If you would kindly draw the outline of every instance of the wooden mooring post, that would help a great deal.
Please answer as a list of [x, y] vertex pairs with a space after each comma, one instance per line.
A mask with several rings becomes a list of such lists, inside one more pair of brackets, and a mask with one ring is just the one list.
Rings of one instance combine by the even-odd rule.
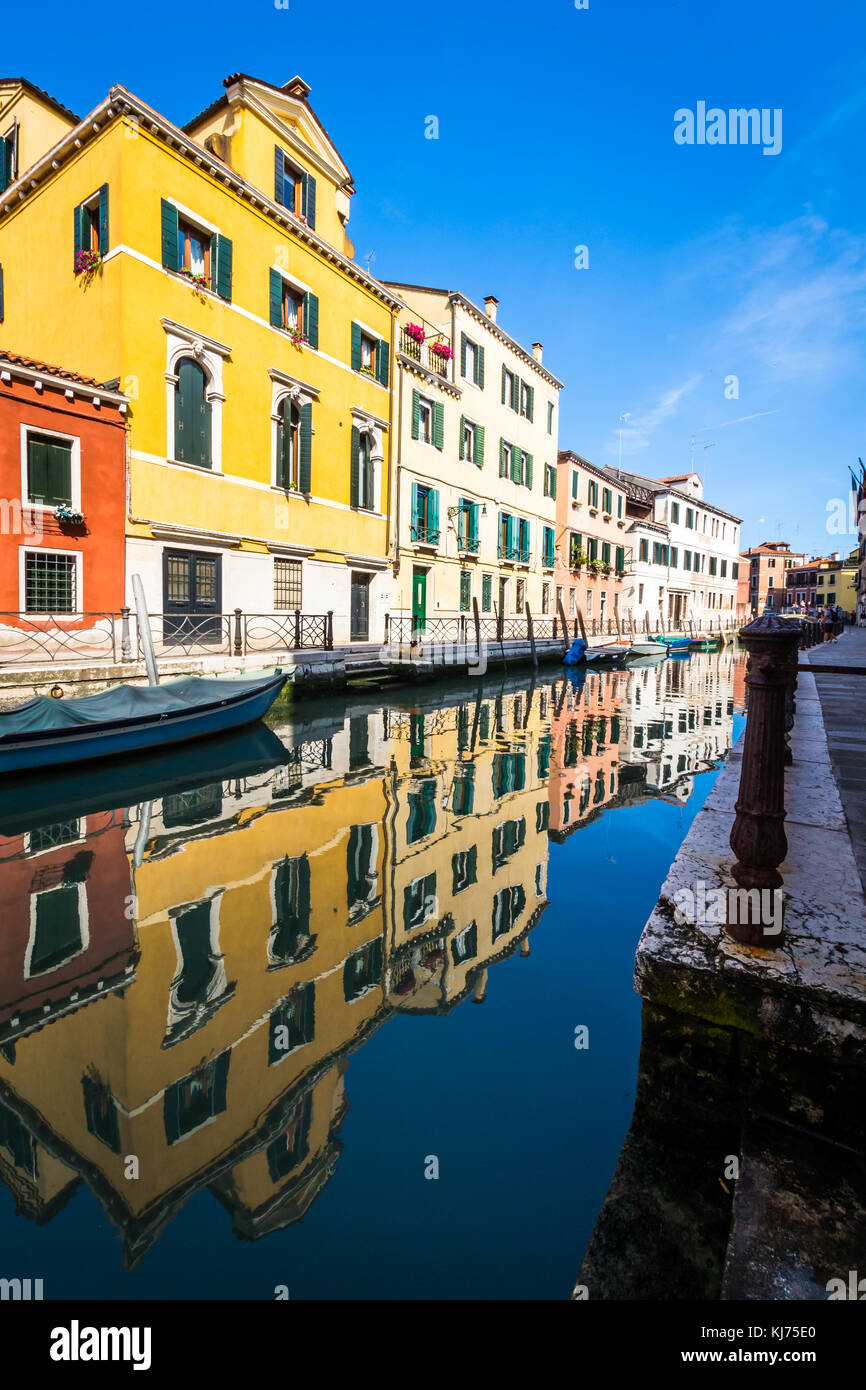
[[739, 889], [728, 889], [727, 934], [746, 945], [778, 948], [784, 940], [781, 893], [782, 879], [778, 867], [786, 857], [784, 774], [786, 759], [786, 716], [790, 714], [789, 694], [796, 671], [799, 634], [796, 628], [769, 612], [740, 629], [739, 637], [748, 654], [746, 681], [748, 697], [748, 718], [744, 735], [741, 775], [730, 844], [737, 858], [731, 870]]

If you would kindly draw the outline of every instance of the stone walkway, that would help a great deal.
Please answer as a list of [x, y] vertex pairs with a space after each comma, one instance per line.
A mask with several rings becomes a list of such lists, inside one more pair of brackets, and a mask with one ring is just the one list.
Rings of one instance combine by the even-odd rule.
[[[866, 893], [866, 716], [866, 675], [850, 673], [845, 669], [832, 672], [815, 672], [813, 677], [819, 696], [831, 761], [847, 821], [857, 866]], [[837, 666], [841, 668], [866, 667], [866, 628], [848, 627], [838, 639], [812, 648], [802, 654], [810, 664]]]

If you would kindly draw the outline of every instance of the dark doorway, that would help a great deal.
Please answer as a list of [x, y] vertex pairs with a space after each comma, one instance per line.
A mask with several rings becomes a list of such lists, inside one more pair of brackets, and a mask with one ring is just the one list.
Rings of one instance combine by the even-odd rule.
[[360, 642], [369, 640], [369, 595], [370, 575], [352, 571], [351, 583], [350, 642]]
[[163, 639], [166, 645], [190, 645], [194, 643], [219, 644], [222, 636], [221, 607], [221, 556], [191, 551], [165, 550], [163, 556], [163, 582], [164, 604]]

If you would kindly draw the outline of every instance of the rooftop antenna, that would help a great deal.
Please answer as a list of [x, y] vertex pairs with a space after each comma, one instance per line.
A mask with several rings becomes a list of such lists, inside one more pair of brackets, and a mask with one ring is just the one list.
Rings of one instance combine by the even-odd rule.
[[367, 262], [367, 268], [368, 274], [371, 274], [371, 264], [375, 259], [375, 250], [371, 250], [365, 258]]
[[715, 442], [703, 445], [703, 464], [702, 466], [703, 470], [702, 481], [705, 487], [706, 485], [706, 475], [707, 471], [706, 452], [710, 449], [716, 446]]
[[690, 464], [690, 472], [694, 472], [694, 455], [695, 449], [696, 437], [693, 433], [690, 440], [689, 460]]
[[621, 475], [622, 451], [622, 435], [623, 431], [622, 427], [631, 416], [631, 412], [620, 413], [619, 420], [620, 428], [618, 432], [619, 437], [618, 460], [618, 475]]

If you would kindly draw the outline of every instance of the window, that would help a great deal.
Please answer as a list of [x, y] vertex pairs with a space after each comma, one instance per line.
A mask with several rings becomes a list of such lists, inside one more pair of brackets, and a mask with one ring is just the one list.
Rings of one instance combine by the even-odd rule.
[[274, 561], [274, 606], [276, 610], [287, 611], [301, 610], [302, 606], [302, 561], [277, 557]]
[[288, 282], [282, 281], [282, 288], [281, 327], [294, 332], [303, 336], [304, 326], [304, 296], [293, 288]]
[[74, 249], [75, 253], [74, 268], [76, 272], [86, 271], [93, 268], [93, 256], [102, 257], [108, 252], [108, 184], [101, 187], [94, 195], [74, 209]]
[[675, 524], [679, 523], [679, 518], [680, 508], [679, 503], [673, 502], [671, 504], [671, 522]]
[[460, 458], [479, 467], [483, 466], [484, 438], [484, 428], [465, 417], [461, 417], [460, 426]]
[[407, 793], [407, 802], [409, 810], [407, 824], [407, 844], [413, 844], [432, 833], [436, 824], [436, 805], [435, 800], [437, 784], [435, 778], [422, 781], [417, 791]]
[[[521, 518], [518, 521], [517, 535], [518, 541], [517, 552], [517, 557], [520, 563], [525, 564], [529, 563], [531, 553], [530, 540], [530, 525], [528, 520]], [[522, 611], [522, 605], [521, 605], [518, 611]]]
[[477, 553], [479, 548], [478, 528], [479, 506], [467, 499], [461, 498], [458, 506], [457, 529], [459, 550], [471, 553]]
[[301, 416], [299, 407], [291, 398], [287, 397], [280, 403], [278, 410], [277, 443], [277, 462], [276, 485], [287, 490], [298, 488], [300, 483], [299, 469], [300, 455], [300, 430]]
[[207, 374], [194, 358], [182, 357], [177, 365], [177, 380], [175, 385], [174, 456], [177, 461], [189, 463], [200, 467], [211, 468], [211, 407], [207, 397]]
[[411, 539], [422, 544], [438, 545], [440, 536], [438, 517], [438, 491], [428, 486], [413, 481], [412, 488], [412, 519], [410, 527]]
[[452, 857], [452, 887], [455, 894], [464, 890], [468, 887], [477, 882], [477, 846], [473, 845], [465, 850], [456, 852]]
[[73, 441], [26, 431], [26, 502], [52, 508], [62, 505], [71, 507], [76, 500], [73, 494]]
[[569, 549], [569, 569], [577, 569], [582, 562], [580, 558], [582, 554], [582, 537], [581, 533], [572, 532], [570, 536]]
[[500, 868], [505, 866], [509, 858], [524, 846], [526, 831], [525, 818], [521, 818], [504, 822], [494, 828], [492, 834], [492, 866], [494, 873]]
[[458, 965], [474, 957], [477, 953], [477, 925], [474, 921], [452, 939], [451, 946], [453, 963]]
[[455, 815], [471, 815], [474, 809], [474, 783], [475, 765], [471, 762], [462, 762], [455, 765], [452, 795], [452, 810]]
[[686, 519], [685, 524], [688, 529], [695, 529], [694, 513], [693, 509], [687, 506], [686, 511]]
[[547, 402], [547, 432], [551, 435], [553, 432], [554, 410], [554, 402]]
[[518, 411], [520, 403], [519, 378], [503, 365], [502, 370], [502, 393], [501, 397], [502, 403], [510, 406], [513, 410]]
[[370, 431], [353, 426], [351, 441], [352, 452], [351, 461], [351, 505], [357, 508], [372, 511], [376, 511], [375, 480], [375, 471], [373, 457], [373, 438]]
[[64, 883], [45, 891], [35, 893], [31, 898], [32, 930], [27, 965], [27, 976], [33, 976], [55, 970], [85, 947], [87, 943], [86, 931], [83, 925], [86, 920], [86, 901], [84, 897], [84, 885], [78, 882]]
[[548, 614], [550, 611], [550, 583], [545, 581], [542, 585], [542, 595], [541, 604], [542, 614]]
[[534, 410], [534, 388], [521, 381], [520, 384], [520, 414], [532, 422]]
[[318, 349], [318, 326], [319, 300], [313, 293], [287, 279], [279, 270], [271, 268], [269, 272], [269, 296], [270, 300], [269, 319], [271, 326], [287, 332], [296, 340], [305, 342], [314, 349]]
[[376, 986], [382, 974], [383, 960], [383, 947], [382, 938], [378, 937], [366, 943], [348, 957], [344, 964], [343, 981], [344, 997], [347, 1003], [360, 998]]
[[612, 514], [613, 507], [612, 502], [612, 491], [608, 488], [604, 488], [602, 491], [602, 511], [607, 515]]
[[203, 232], [191, 223], [179, 218], [178, 223], [178, 268], [189, 272], [194, 275], [201, 276], [211, 284], [211, 234]]
[[711, 576], [715, 576], [717, 573], [717, 560], [715, 556], [711, 556], [709, 560], [709, 572]]
[[459, 607], [461, 612], [468, 612], [471, 605], [471, 582], [472, 578], [471, 571], [461, 569], [460, 574]]
[[492, 576], [489, 572], [482, 575], [482, 596], [481, 607], [483, 612], [492, 612]]
[[611, 546], [609, 542], [605, 541], [602, 542], [601, 553], [602, 563], [609, 566], [611, 561]]
[[554, 547], [555, 541], [554, 528], [545, 526], [543, 530], [542, 568], [552, 568], [554, 564]]
[[525, 579], [517, 579], [515, 587], [515, 612], [519, 614], [523, 614], [525, 602]]
[[275, 147], [275, 201], [286, 207], [296, 215], [303, 218], [311, 228], [315, 229], [316, 213], [316, 179], [302, 170], [291, 161], [279, 147]]
[[514, 518], [511, 514], [500, 512], [499, 517], [498, 553], [499, 559], [513, 560], [517, 558], [517, 550], [514, 533]]
[[576, 590], [572, 586], [569, 590], [569, 616], [576, 616]]
[[80, 557], [75, 554], [67, 554], [38, 551], [25, 551], [24, 556], [24, 608], [26, 612], [39, 613], [75, 613], [78, 609], [78, 565]]
[[677, 568], [678, 564], [678, 547], [672, 547], [670, 551], [670, 568]]
[[768, 558], [768, 568], [775, 568], [776, 562], [774, 558]]
[[721, 559], [720, 571], [721, 577], [727, 577], [727, 565], [728, 563], [726, 559]]
[[587, 556], [590, 561], [594, 561], [598, 559], [598, 540], [594, 537], [589, 537], [587, 543]]
[[649, 562], [649, 543], [647, 539], [641, 539], [639, 545], [639, 556], [641, 562]]
[[615, 562], [615, 568], [617, 573], [622, 574], [625, 572], [625, 552], [624, 547], [616, 547]]
[[13, 121], [12, 125], [7, 135], [0, 137], [0, 192], [4, 191], [17, 178], [17, 171], [16, 150], [17, 122]]
[[436, 873], [416, 879], [404, 888], [404, 926], [407, 931], [419, 927], [437, 912], [436, 894]]
[[552, 499], [556, 499], [557, 473], [555, 465], [549, 464], [545, 464], [544, 483], [544, 495]]
[[598, 482], [589, 479], [588, 484], [588, 502], [590, 507], [597, 508], [598, 506]]
[[[768, 577], [768, 589], [774, 588], [774, 576], [770, 575]], [[711, 573], [714, 573], [714, 562], [715, 561], [711, 560]]]
[[412, 438], [424, 443], [433, 445], [441, 451], [444, 441], [444, 408], [443, 404], [421, 396], [418, 391], [413, 391]]
[[482, 389], [484, 385], [484, 349], [469, 338], [463, 333], [461, 337], [461, 375]]

